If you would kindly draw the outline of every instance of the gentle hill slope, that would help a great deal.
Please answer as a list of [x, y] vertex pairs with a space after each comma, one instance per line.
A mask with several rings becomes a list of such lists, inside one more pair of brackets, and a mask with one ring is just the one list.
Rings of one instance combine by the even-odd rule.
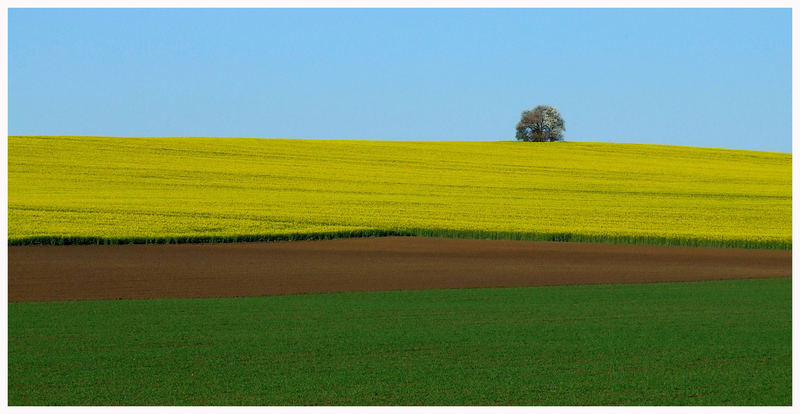
[[791, 154], [669, 146], [597, 143], [435, 142], [344, 141], [209, 138], [18, 137], [9, 137], [9, 244], [227, 241], [272, 240], [397, 234], [461, 237], [781, 248], [791, 248]]

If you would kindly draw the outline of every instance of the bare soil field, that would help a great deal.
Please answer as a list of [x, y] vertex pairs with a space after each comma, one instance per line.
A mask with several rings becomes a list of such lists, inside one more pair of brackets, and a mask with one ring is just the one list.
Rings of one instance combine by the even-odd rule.
[[293, 242], [147, 245], [9, 246], [9, 302], [77, 300], [234, 297], [333, 292], [459, 288], [509, 287], [585, 284], [668, 282], [730, 279], [791, 277], [791, 251], [724, 248], [702, 248], [545, 242], [395, 237]]

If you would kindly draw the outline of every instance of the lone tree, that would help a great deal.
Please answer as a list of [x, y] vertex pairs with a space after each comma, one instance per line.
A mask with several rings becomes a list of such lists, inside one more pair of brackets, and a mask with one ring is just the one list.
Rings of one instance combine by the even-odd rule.
[[520, 120], [516, 127], [516, 139], [520, 141], [533, 142], [550, 142], [563, 140], [564, 122], [557, 109], [551, 106], [540, 105], [531, 110], [526, 110], [522, 112]]

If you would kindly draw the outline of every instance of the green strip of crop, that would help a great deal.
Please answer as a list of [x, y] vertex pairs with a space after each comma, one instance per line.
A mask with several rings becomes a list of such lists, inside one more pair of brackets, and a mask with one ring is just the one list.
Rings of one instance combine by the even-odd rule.
[[8, 303], [8, 401], [10, 405], [790, 405], [792, 401], [792, 319], [791, 278], [710, 282], [326, 294], [255, 298]]
[[719, 240], [695, 238], [678, 238], [643, 236], [622, 236], [588, 235], [565, 233], [526, 233], [421, 229], [413, 230], [355, 230], [328, 232], [239, 235], [226, 236], [222, 235], [198, 236], [145, 237], [112, 238], [84, 236], [37, 236], [22, 238], [9, 238], [9, 245], [85, 245], [89, 244], [108, 245], [131, 244], [173, 244], [198, 243], [270, 242], [315, 240], [329, 240], [343, 238], [355, 238], [401, 236], [444, 238], [537, 241], [594, 243], [671, 246], [792, 250], [791, 242], [780, 241], [736, 240]]

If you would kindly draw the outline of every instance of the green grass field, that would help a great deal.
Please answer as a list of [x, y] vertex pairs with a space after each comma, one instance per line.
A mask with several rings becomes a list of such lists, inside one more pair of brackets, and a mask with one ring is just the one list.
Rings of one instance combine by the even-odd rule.
[[790, 405], [791, 397], [791, 279], [770, 279], [689, 283], [356, 293], [227, 299], [9, 303], [8, 392], [10, 405], [161, 404], [241, 405], [278, 404], [482, 405], [487, 404], [562, 405], [628, 404], [661, 405]]
[[791, 154], [669, 146], [598, 143], [441, 142], [336, 141], [213, 138], [130, 138], [13, 136], [9, 138], [9, 243], [107, 243], [272, 240], [397, 234], [433, 236], [777, 248], [791, 249]]

